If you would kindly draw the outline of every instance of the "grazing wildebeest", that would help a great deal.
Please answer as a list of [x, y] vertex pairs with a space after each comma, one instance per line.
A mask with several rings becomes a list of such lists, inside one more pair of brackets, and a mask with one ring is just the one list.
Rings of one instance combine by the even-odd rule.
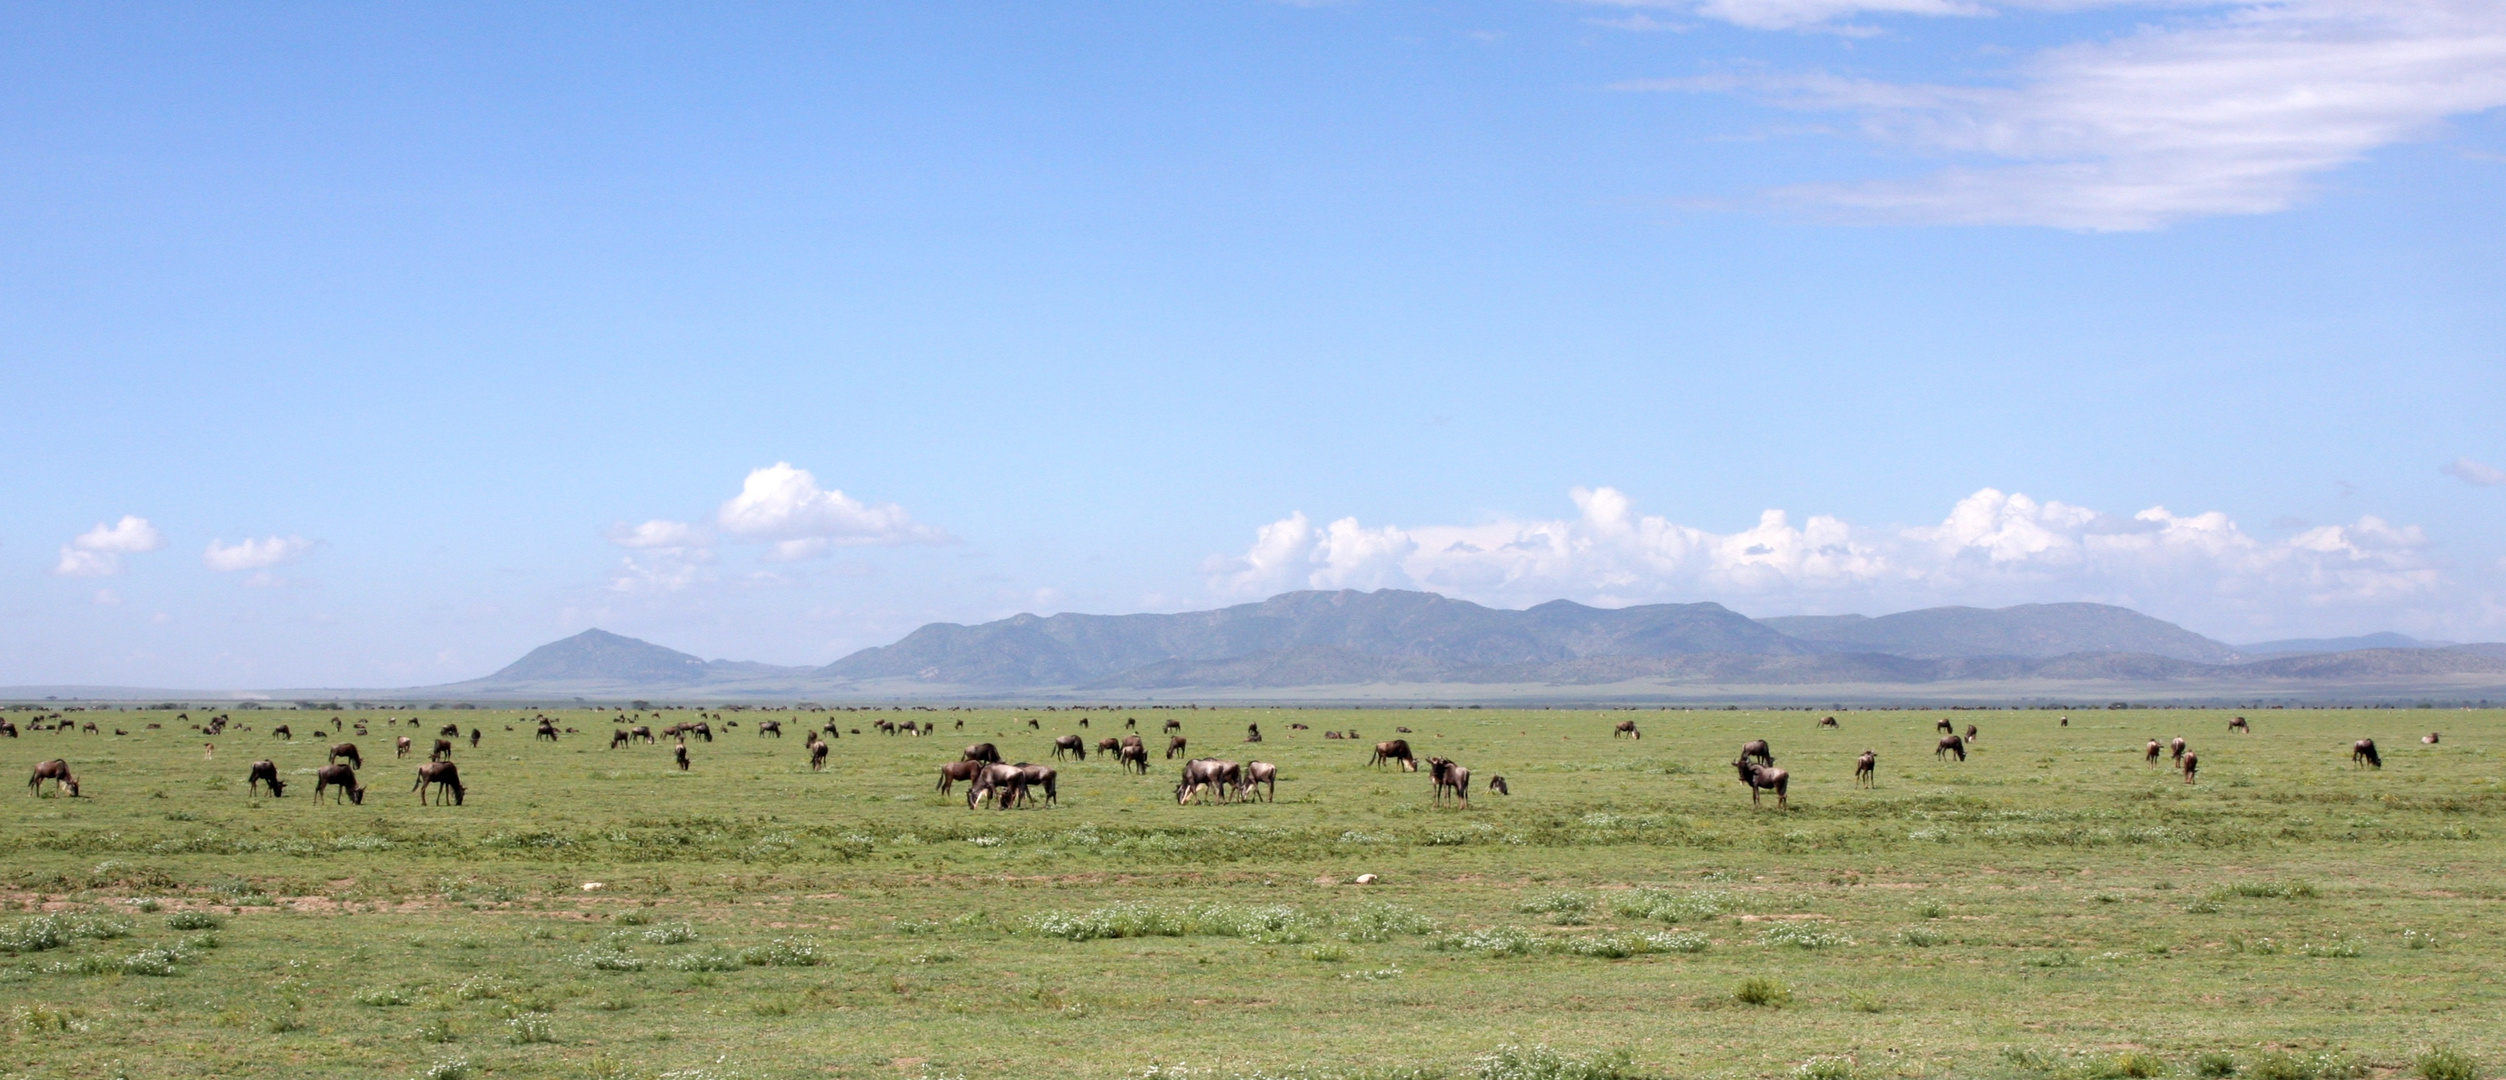
[[266, 785], [271, 798], [282, 797], [284, 784], [273, 761], [265, 759], [253, 763], [250, 767], [247, 784], [248, 796], [261, 786]]
[[1411, 729], [1405, 726], [1396, 726], [1396, 732], [1404, 734], [1413, 733]]
[[[709, 724], [703, 721], [699, 721], [687, 727], [687, 732], [709, 743], [713, 740], [713, 734]], [[835, 734], [834, 725], [830, 722], [826, 729], [831, 737]]]
[[473, 727], [469, 734], [469, 742], [473, 749], [479, 747], [482, 736], [480, 729]]
[[988, 742], [969, 745], [962, 753], [963, 760], [984, 762], [994, 764], [1000, 763], [1001, 759], [996, 747]]
[[1082, 716], [1078, 721], [1078, 725], [1083, 729], [1089, 728], [1090, 724], [1089, 718]]
[[1345, 738], [1338, 730], [1328, 729], [1322, 734], [1323, 739], [1336, 740]]
[[319, 802], [327, 790], [334, 787], [340, 789], [343, 800], [361, 805], [365, 789], [357, 780], [353, 769], [345, 765], [331, 764], [323, 767], [317, 771], [316, 797]]
[[406, 758], [411, 751], [412, 741], [409, 737], [401, 736], [395, 739], [396, 758]]
[[1468, 809], [1467, 795], [1470, 777], [1469, 770], [1457, 762], [1440, 757], [1431, 757], [1428, 762], [1433, 790], [1430, 802], [1440, 805], [1449, 791], [1461, 808]]
[[1109, 737], [1098, 740], [1095, 748], [1098, 753], [1110, 756], [1117, 756], [1121, 745], [1118, 739]]
[[1291, 723], [1289, 728], [1293, 731], [1297, 731], [1310, 730], [1309, 726], [1303, 723]]
[[2186, 741], [2180, 737], [2173, 737], [2170, 742], [2170, 761], [2176, 763], [2180, 763], [2186, 751]]
[[2354, 765], [2368, 765], [2380, 769], [2382, 763], [2373, 739], [2360, 739], [2354, 743], [2352, 759]]
[[1617, 723], [1614, 728], [1613, 735], [1614, 739], [1622, 736], [1641, 740], [1641, 733], [1633, 720], [1625, 720]]
[[1936, 723], [1936, 731], [1940, 733], [1954, 733], [1954, 727], [1948, 718], [1941, 718]]
[[1876, 752], [1866, 749], [1857, 759], [1854, 777], [1857, 785], [1875, 786]]
[[813, 772], [822, 771], [827, 760], [829, 744], [813, 737], [808, 744], [810, 768]]
[[1126, 717], [1124, 725], [1126, 729], [1136, 729], [1137, 726], [1136, 717]]
[[970, 810], [986, 800], [991, 800], [1001, 809], [1009, 809], [1022, 791], [1024, 771], [1020, 767], [992, 762], [982, 765], [970, 782], [967, 803]]
[[54, 780], [57, 791], [66, 792], [68, 797], [78, 797], [80, 789], [78, 782], [63, 759], [54, 759], [35, 766], [29, 782], [30, 793], [42, 797], [41, 783], [46, 779]]
[[2242, 716], [2237, 716], [2228, 721], [2228, 729], [2232, 732], [2250, 734], [2250, 727], [2246, 718]]
[[936, 785], [936, 790], [943, 795], [950, 793], [957, 782], [971, 781], [984, 766], [984, 762], [969, 759], [946, 764], [939, 769], [940, 777]]
[[757, 735], [761, 737], [770, 734], [778, 738], [782, 737], [782, 728], [779, 721], [773, 720], [765, 720], [759, 722], [757, 726]]
[[[1243, 776], [1243, 791], [1248, 800], [1275, 802], [1277, 768], [1275, 764], [1251, 760], [1244, 765]], [[1261, 790], [1267, 790], [1267, 800], [1256, 792]]]
[[1040, 722], [1034, 718], [1029, 718], [1025, 721], [1031, 730], [1040, 730]]
[[1941, 737], [1936, 750], [1936, 759], [1954, 753], [1958, 761], [1962, 762], [1966, 760], [1967, 750], [1964, 740], [1958, 735], [1952, 734]]
[[631, 736], [623, 729], [614, 730], [610, 746], [612, 750], [631, 745]]
[[1117, 756], [1118, 764], [1123, 767], [1135, 771], [1138, 775], [1145, 776], [1149, 768], [1144, 744], [1134, 738], [1122, 744]]
[[455, 748], [450, 740], [442, 738], [436, 738], [433, 743], [429, 758], [430, 761], [449, 761]]
[[1501, 775], [1493, 775], [1490, 779], [1488, 785], [1489, 789], [1500, 795], [1510, 796], [1510, 791], [1506, 779]]
[[2432, 732], [2422, 737], [2422, 741], [2423, 745], [2437, 745], [2440, 741], [2440, 734], [2436, 732]]
[[417, 768], [417, 780], [412, 790], [421, 795], [421, 805], [427, 805], [427, 788], [432, 784], [436, 789], [435, 804], [440, 806], [444, 792], [449, 792], [456, 805], [463, 805], [465, 793], [455, 763], [447, 761], [423, 764]]
[[334, 762], [341, 758], [346, 758], [354, 768], [362, 769], [362, 759], [358, 748], [352, 743], [331, 744], [326, 762]]
[[1964, 738], [1971, 743], [1977, 741], [1979, 736], [1979, 732], [1977, 726], [1969, 723], [1966, 727]]
[[2163, 751], [2162, 743], [2155, 739], [2150, 739], [2146, 745], [2145, 750], [2145, 764], [2154, 765]]
[[1165, 755], [1166, 759], [1171, 760], [1186, 752], [1187, 740], [1183, 735], [1175, 735], [1170, 737], [1169, 743]]
[[535, 740], [542, 739], [549, 741], [559, 741], [559, 731], [554, 722], [543, 718], [536, 727]]
[[1248, 743], [1259, 743], [1263, 741], [1262, 736], [1257, 724], [1248, 724], [1247, 730], [1248, 734], [1244, 741]]
[[1067, 754], [1075, 754], [1080, 761], [1084, 762], [1086, 758], [1086, 748], [1082, 739], [1075, 734], [1055, 737], [1052, 755], [1055, 759], [1061, 759]]
[[1369, 766], [1379, 766], [1388, 763], [1397, 763], [1403, 771], [1417, 771], [1418, 764], [1406, 740], [1396, 739], [1376, 744], [1368, 762]]
[[1831, 715], [1823, 718], [1818, 726], [1824, 728], [1835, 728], [1839, 727], [1839, 723], [1835, 717]]
[[[1778, 794], [1779, 808], [1788, 806], [1788, 774], [1785, 770], [1764, 765], [1744, 757], [1734, 762], [1739, 778], [1751, 788], [1753, 808], [1759, 806], [1762, 792], [1771, 788]], [[1957, 739], [1952, 734], [1949, 739]]]
[[678, 769], [684, 772], [690, 770], [690, 764], [687, 745], [682, 739], [674, 744], [674, 760]]
[[1182, 725], [1179, 720], [1168, 718], [1164, 723], [1161, 733], [1170, 733], [1182, 731]]
[[640, 740], [648, 744], [657, 744], [657, 739], [651, 728], [647, 725], [637, 725], [628, 729], [627, 733], [631, 741]]
[[273, 735], [292, 741], [292, 731], [288, 725], [278, 725], [271, 730]]
[[2185, 782], [2189, 784], [2195, 783], [2195, 777], [2198, 767], [2198, 754], [2188, 752], [2178, 762], [2182, 772]]
[[1773, 765], [1773, 760], [1768, 742], [1762, 739], [1750, 741], [1743, 746], [1739, 755], [1744, 759], [1755, 759], [1769, 766]]
[[1057, 773], [1052, 767], [1021, 762], [1016, 765], [1021, 774], [1017, 797], [1020, 802], [1030, 801], [1034, 789], [1042, 787], [1045, 805], [1057, 805]]
[[1223, 804], [1229, 801], [1232, 793], [1240, 788], [1242, 780], [1242, 770], [1236, 763], [1215, 759], [1193, 759], [1185, 763], [1176, 791], [1178, 805], [1201, 801], [1201, 792], [1215, 787], [1218, 801]]
[[447, 738], [456, 737], [460, 734], [458, 723], [446, 723], [438, 732], [438, 736]]

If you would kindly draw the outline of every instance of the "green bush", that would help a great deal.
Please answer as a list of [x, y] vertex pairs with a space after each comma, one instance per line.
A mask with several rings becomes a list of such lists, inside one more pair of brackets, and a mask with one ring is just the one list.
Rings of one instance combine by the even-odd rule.
[[2194, 1069], [2198, 1076], [2215, 1080], [2234, 1076], [2238, 1070], [2236, 1059], [2229, 1053], [2218, 1051], [2208, 1051], [2195, 1058]]
[[1609, 1051], [1589, 1058], [1575, 1058], [1542, 1045], [1528, 1047], [1501, 1045], [1489, 1054], [1479, 1058], [1465, 1075], [1470, 1080], [1647, 1080], [1645, 1075], [1635, 1070], [1631, 1053], [1624, 1050]]
[[1789, 987], [1780, 981], [1761, 977], [1753, 977], [1744, 980], [1733, 990], [1732, 1000], [1743, 1005], [1768, 1007], [1783, 1007], [1792, 1001], [1792, 993]]
[[223, 919], [212, 913], [204, 911], [185, 911], [176, 913], [168, 917], [167, 925], [170, 929], [178, 931], [207, 930], [223, 928]]
[[2480, 1070], [2477, 1060], [2464, 1052], [2450, 1047], [2435, 1047], [2420, 1053], [2413, 1061], [2413, 1073], [2422, 1080], [2480, 1080]]

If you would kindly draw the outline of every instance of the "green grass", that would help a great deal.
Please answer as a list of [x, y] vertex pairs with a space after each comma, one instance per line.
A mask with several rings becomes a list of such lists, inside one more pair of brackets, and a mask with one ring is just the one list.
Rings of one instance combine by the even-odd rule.
[[[2230, 737], [2214, 711], [2076, 710], [2067, 729], [2046, 712], [1840, 712], [1841, 731], [1817, 730], [1818, 711], [1651, 713], [1642, 744], [1608, 737], [1617, 713], [1532, 710], [1137, 710], [1124, 713], [1014, 711], [885, 713], [941, 722], [939, 738], [852, 736], [872, 718], [847, 712], [826, 773], [810, 773], [800, 735], [825, 715], [747, 712], [679, 774], [666, 746], [607, 750], [608, 712], [552, 713], [581, 733], [549, 745], [508, 712], [442, 710], [366, 737], [368, 801], [343, 808], [309, 798], [329, 714], [232, 712], [242, 724], [294, 726], [294, 743], [230, 729], [212, 762], [168, 714], [117, 715], [130, 737], [33, 732], [3, 745], [21, 761], [67, 757], [88, 797], [0, 800], [0, 1076], [745, 1077], [1635, 1078], [2211, 1077], [2328, 1080], [2383, 1074], [2469, 1080], [2500, 1055], [2506, 943], [2491, 924], [2506, 887], [2505, 713], [2251, 710], [2256, 734]], [[1045, 761], [1053, 734], [1120, 735], [1122, 716], [1182, 720], [1198, 751], [1281, 765], [1277, 804], [1176, 807], [1169, 762], [1139, 780], [1102, 761], [1061, 762], [1058, 809], [973, 812], [931, 790], [935, 769], [971, 741]], [[1477, 791], [1470, 811], [1431, 808], [1426, 778], [1364, 767], [1367, 743], [1399, 724], [1415, 747], [1509, 778], [1511, 798]], [[486, 732], [482, 747], [457, 746], [468, 805], [420, 807], [390, 744], [451, 720]], [[1752, 737], [1767, 737], [1792, 777], [1792, 809], [1755, 809], [1723, 763]], [[2203, 754], [2201, 784], [2140, 762], [2140, 745], [2181, 733]], [[1936, 762], [1930, 721], [1945, 714], [1984, 728], [1971, 761]], [[292, 782], [286, 799], [247, 796], [241, 777], [263, 755]], [[2395, 748], [2381, 771], [2350, 768], [2346, 747], [2361, 736]], [[1879, 787], [1853, 787], [1853, 756], [1880, 751]], [[786, 740], [751, 735], [758, 716], [783, 718]], [[1367, 741], [1320, 740], [1324, 728], [1362, 730]], [[1234, 742], [1257, 719], [1269, 741]]]

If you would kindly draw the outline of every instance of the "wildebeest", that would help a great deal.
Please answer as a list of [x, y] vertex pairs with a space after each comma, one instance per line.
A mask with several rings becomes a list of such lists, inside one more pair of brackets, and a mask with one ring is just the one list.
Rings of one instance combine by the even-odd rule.
[[1126, 729], [1136, 729], [1137, 725], [1136, 717], [1126, 717], [1124, 725]]
[[2163, 751], [2162, 743], [2155, 739], [2150, 739], [2146, 745], [2145, 750], [2145, 764], [2154, 765]]
[[2424, 745], [2437, 745], [2440, 741], [2440, 734], [2436, 732], [2431, 732], [2421, 738]]
[[320, 768], [316, 774], [316, 797], [319, 802], [329, 788], [339, 788], [344, 801], [361, 805], [365, 790], [356, 778], [354, 770], [345, 765], [331, 764]]
[[1117, 759], [1120, 766], [1133, 770], [1139, 775], [1145, 776], [1149, 768], [1144, 744], [1135, 737], [1125, 741], [1120, 748]]
[[1396, 725], [1396, 732], [1404, 734], [1413, 733], [1411, 729], [1405, 726], [1400, 726]]
[[1345, 738], [1338, 730], [1326, 729], [1323, 733], [1322, 738], [1332, 740], [1339, 740]]
[[1239, 789], [1242, 781], [1242, 770], [1236, 763], [1217, 759], [1193, 759], [1185, 763], [1176, 791], [1178, 805], [1201, 801], [1201, 792], [1214, 787], [1219, 803], [1229, 802], [1232, 793]]
[[[613, 750], [619, 748], [629, 746], [631, 742], [631, 737], [625, 729], [615, 729], [609, 748]], [[404, 738], [403, 743], [407, 743]]]
[[1168, 746], [1165, 755], [1166, 759], [1171, 760], [1186, 753], [1187, 741], [1183, 735], [1175, 735], [1170, 737]]
[[634, 725], [627, 730], [630, 741], [639, 740], [647, 744], [657, 744], [657, 739], [651, 728], [647, 725]]
[[1180, 721], [1175, 719], [1170, 718], [1165, 720], [1161, 733], [1170, 733], [1182, 731], [1182, 725]]
[[395, 739], [396, 758], [406, 758], [411, 751], [412, 741], [409, 737], [401, 736]]
[[936, 785], [936, 790], [944, 795], [950, 792], [956, 782], [971, 781], [986, 764], [981, 761], [968, 759], [949, 763], [939, 768], [940, 777]]
[[1040, 721], [1035, 718], [1029, 718], [1025, 721], [1031, 730], [1040, 730]]
[[1823, 728], [1835, 728], [1839, 727], [1839, 723], [1835, 717], [1831, 715], [1823, 718], [1820, 722], [1819, 726]]
[[1457, 762], [1440, 757], [1431, 757], [1428, 762], [1432, 786], [1431, 802], [1440, 806], [1449, 792], [1461, 808], [1468, 808], [1468, 789], [1470, 778], [1469, 770]]
[[327, 762], [333, 762], [345, 757], [354, 768], [362, 769], [362, 759], [358, 747], [352, 743], [343, 742], [329, 746]]
[[1941, 718], [1936, 723], [1936, 731], [1940, 733], [1954, 733], [1954, 727], [1951, 721], [1946, 718]]
[[810, 767], [813, 772], [822, 771], [825, 765], [828, 755], [828, 743], [813, 737], [808, 744]]
[[984, 800], [992, 800], [1002, 809], [1008, 809], [1013, 804], [1023, 785], [1023, 770], [1018, 767], [995, 762], [984, 763], [971, 779], [967, 801], [968, 808], [973, 809]]
[[2189, 784], [2195, 783], [2195, 777], [2198, 767], [2198, 754], [2188, 752], [2180, 758], [2178, 763], [2181, 769], [2185, 782]]
[[1505, 777], [1501, 775], [1493, 775], [1490, 779], [1488, 785], [1489, 789], [1500, 795], [1510, 796], [1510, 791]]
[[272, 735], [292, 741], [292, 731], [288, 725], [278, 725], [272, 729]]
[[2176, 763], [2180, 763], [2186, 752], [2187, 743], [2182, 737], [2173, 737], [2170, 742], [2170, 761]]
[[1247, 729], [1248, 733], [1244, 741], [1248, 743], [1261, 743], [1263, 739], [1257, 724], [1248, 724]]
[[1388, 763], [1397, 763], [1405, 771], [1417, 771], [1418, 764], [1406, 740], [1396, 739], [1375, 744], [1373, 753], [1368, 762], [1369, 766], [1378, 766]]
[[247, 783], [248, 795], [261, 786], [266, 786], [271, 798], [282, 797], [284, 784], [273, 761], [266, 759], [252, 763], [249, 770]]
[[538, 722], [535, 734], [535, 740], [542, 739], [549, 741], [559, 741], [559, 731], [554, 721], [543, 719]]
[[1275, 802], [1277, 768], [1275, 764], [1258, 761], [1245, 762], [1243, 773], [1243, 790], [1247, 800], [1264, 801], [1256, 792], [1266, 788], [1268, 801]]
[[1300, 722], [1292, 722], [1289, 728], [1293, 731], [1297, 731], [1310, 730], [1310, 726]]
[[1057, 794], [1057, 772], [1048, 766], [1021, 762], [1014, 766], [1020, 770], [1020, 782], [1016, 797], [1019, 802], [1031, 801], [1033, 791], [1039, 787], [1043, 790], [1045, 805], [1058, 805]]
[[674, 749], [674, 760], [677, 768], [683, 772], [690, 770], [690, 763], [687, 744], [682, 740], [675, 742]]
[[989, 742], [969, 745], [962, 753], [963, 760], [984, 762], [994, 764], [1000, 763], [1001, 759], [996, 747]]
[[1977, 741], [1979, 736], [1979, 732], [1977, 726], [1973, 724], [1966, 725], [1964, 738], [1971, 743]]
[[[1772, 788], [1778, 795], [1779, 807], [1788, 806], [1788, 774], [1785, 770], [1761, 764], [1748, 758], [1744, 757], [1732, 763], [1737, 770], [1739, 778], [1751, 788], [1753, 807], [1759, 806], [1762, 792]], [[1952, 734], [1949, 739], [1957, 739]]]
[[1877, 757], [1875, 751], [1866, 749], [1857, 759], [1854, 777], [1857, 785], [1875, 786], [1876, 780], [1875, 773]]
[[1936, 759], [1954, 753], [1958, 761], [1962, 762], [1966, 760], [1967, 750], [1964, 740], [1958, 735], [1952, 734], [1941, 737], [1936, 748]]
[[460, 734], [458, 723], [447, 723], [439, 729], [438, 736], [447, 738], [456, 737]]
[[782, 728], [780, 722], [776, 720], [761, 720], [757, 726], [757, 735], [761, 737], [771, 734], [779, 739], [782, 735]]
[[1120, 740], [1109, 737], [1098, 740], [1095, 747], [1098, 753], [1109, 756], [1117, 755], [1121, 745]]
[[54, 781], [58, 791], [65, 792], [68, 797], [78, 797], [80, 792], [79, 784], [64, 759], [54, 759], [35, 766], [29, 782], [30, 793], [40, 797], [42, 793], [41, 784], [46, 779]]
[[4, 735], [9, 738], [20, 738], [20, 732], [14, 724], [5, 719], [0, 719], [0, 735]]
[[1080, 761], [1084, 762], [1086, 758], [1086, 748], [1083, 740], [1078, 735], [1063, 735], [1055, 738], [1052, 755], [1057, 760], [1074, 753]]
[[2373, 739], [2361, 739], [2354, 742], [2352, 759], [2354, 765], [2365, 765], [2380, 769], [2382, 763]]
[[[698, 721], [687, 727], [687, 733], [692, 734], [709, 743], [713, 740], [713, 734], [709, 724], [703, 721]], [[831, 738], [835, 735], [835, 728], [831, 721], [826, 729]]]
[[1613, 738], [1626, 737], [1640, 740], [1642, 736], [1634, 720], [1625, 720], [1617, 723], [1613, 731]]
[[2246, 718], [2242, 716], [2237, 716], [2228, 721], [2228, 728], [2231, 732], [2238, 733], [2250, 734], [2250, 727]]
[[453, 753], [454, 745], [449, 739], [438, 738], [433, 741], [433, 746], [430, 753], [429, 761], [449, 761]]
[[1763, 764], [1772, 766], [1774, 762], [1768, 742], [1762, 739], [1748, 741], [1741, 749], [1740, 756], [1744, 759], [1755, 759]]
[[473, 749], [477, 748], [480, 744], [482, 736], [480, 729], [473, 727], [469, 734], [469, 743]]
[[432, 784], [436, 789], [435, 805], [440, 805], [444, 793], [448, 792], [457, 806], [464, 803], [465, 792], [456, 765], [450, 761], [421, 764], [417, 770], [417, 779], [412, 791], [421, 794], [421, 804], [426, 806], [428, 793], [426, 789]]

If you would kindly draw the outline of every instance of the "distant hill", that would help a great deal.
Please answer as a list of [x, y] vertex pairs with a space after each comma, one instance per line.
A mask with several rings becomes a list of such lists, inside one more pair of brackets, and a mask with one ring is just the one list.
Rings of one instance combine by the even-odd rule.
[[2449, 647], [2455, 643], [2422, 640], [2394, 632], [2380, 632], [2372, 634], [2351, 637], [2282, 639], [2234, 646], [2239, 652], [2252, 656], [2263, 656], [2296, 653], [2322, 653], [2374, 649], [2408, 649]]
[[443, 690], [645, 690], [680, 689], [806, 673], [812, 669], [727, 660], [706, 661], [696, 656], [598, 629], [592, 629], [537, 648], [506, 667], [483, 678], [439, 688]]
[[1872, 618], [1857, 615], [1776, 617], [1757, 620], [1763, 625], [1828, 651], [1867, 652], [1917, 658], [1943, 658], [2001, 656], [2044, 658], [2073, 653], [2140, 653], [2205, 664], [2221, 664], [2240, 658], [2235, 648], [2130, 609], [2093, 603], [2028, 604], [1998, 609], [1938, 607]]

